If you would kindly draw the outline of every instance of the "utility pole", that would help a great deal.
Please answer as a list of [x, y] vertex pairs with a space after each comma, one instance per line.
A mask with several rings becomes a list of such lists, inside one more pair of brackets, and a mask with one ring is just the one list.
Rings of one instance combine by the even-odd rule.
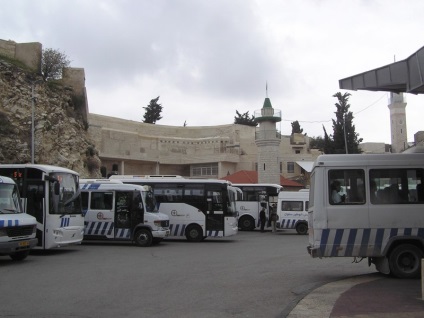
[[35, 86], [41, 80], [35, 80], [37, 81], [33, 81], [31, 87], [31, 104], [32, 108], [31, 123], [31, 164], [34, 164], [35, 152], [35, 106], [36, 98], [34, 94], [34, 90]]

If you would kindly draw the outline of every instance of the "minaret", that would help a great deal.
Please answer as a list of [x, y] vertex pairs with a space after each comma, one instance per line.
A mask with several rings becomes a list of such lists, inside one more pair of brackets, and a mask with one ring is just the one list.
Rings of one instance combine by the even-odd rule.
[[406, 107], [407, 103], [405, 101], [402, 93], [397, 94], [390, 92], [390, 98], [388, 107], [390, 111], [391, 140], [391, 148], [393, 153], [399, 153], [404, 151], [407, 147], [407, 138], [406, 115]]
[[265, 183], [280, 184], [279, 160], [280, 156], [279, 146], [281, 141], [281, 136], [279, 132], [277, 134], [276, 123], [281, 121], [281, 111], [279, 110], [274, 111], [272, 107], [270, 99], [266, 96], [262, 109], [255, 111], [255, 120], [259, 125], [256, 130], [255, 137], [255, 142], [258, 148], [258, 183]]

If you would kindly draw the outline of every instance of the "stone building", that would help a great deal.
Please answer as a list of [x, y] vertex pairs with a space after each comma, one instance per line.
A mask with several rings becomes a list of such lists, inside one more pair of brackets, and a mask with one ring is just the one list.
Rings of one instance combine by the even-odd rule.
[[[241, 170], [257, 171], [258, 148], [255, 142], [255, 136], [258, 128], [245, 125], [232, 124], [216, 126], [180, 127], [143, 123], [90, 113], [88, 116], [90, 136], [96, 145], [102, 162], [102, 174], [106, 176], [113, 173], [122, 174], [147, 175], [179, 175], [195, 178], [220, 178], [234, 173]], [[279, 172], [284, 177], [305, 183], [307, 179], [307, 171], [320, 152], [309, 148], [309, 137], [299, 134], [288, 136], [280, 135], [278, 162]]]

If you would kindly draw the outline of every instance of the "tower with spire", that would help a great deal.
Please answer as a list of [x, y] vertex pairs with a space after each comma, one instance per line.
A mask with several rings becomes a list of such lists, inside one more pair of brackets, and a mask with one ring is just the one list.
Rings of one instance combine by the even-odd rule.
[[406, 115], [406, 106], [407, 104], [404, 99], [403, 93], [399, 93], [399, 94], [391, 92], [390, 94], [390, 98], [388, 107], [390, 111], [391, 142], [392, 153], [399, 153], [404, 151], [407, 147], [407, 138]]
[[280, 184], [280, 171], [279, 167], [280, 155], [279, 147], [281, 140], [281, 134], [277, 132], [276, 123], [281, 121], [281, 110], [274, 110], [268, 97], [268, 91], [266, 96], [262, 109], [254, 111], [255, 120], [259, 125], [256, 130], [255, 135], [255, 142], [258, 148], [258, 183], [267, 183]]

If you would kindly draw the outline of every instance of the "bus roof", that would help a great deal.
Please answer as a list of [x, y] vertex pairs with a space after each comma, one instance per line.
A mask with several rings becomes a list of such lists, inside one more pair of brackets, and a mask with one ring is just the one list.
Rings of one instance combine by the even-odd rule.
[[64, 172], [79, 175], [77, 172], [67, 168], [52, 165], [34, 164], [0, 164], [0, 168], [17, 168], [21, 169], [28, 168], [33, 168], [38, 169], [47, 173], [58, 172]]
[[320, 167], [335, 167], [358, 166], [409, 166], [412, 164], [420, 166], [424, 165], [424, 153], [413, 153], [409, 154], [402, 153], [396, 154], [390, 153], [392, 154], [331, 154], [318, 156], [314, 164], [313, 169]]
[[173, 179], [177, 178], [180, 179], [180, 178], [184, 179], [185, 178], [179, 175], [112, 175], [108, 178], [113, 179], [136, 179], [140, 178], [147, 179]]
[[5, 184], [15, 184], [14, 180], [8, 177], [4, 176], [0, 176], [0, 183]]
[[83, 191], [107, 190], [131, 190], [144, 191], [148, 191], [152, 188], [151, 187], [147, 185], [123, 184], [125, 183], [81, 183], [79, 188]]
[[112, 178], [115, 179], [120, 180], [125, 183], [129, 183], [134, 182], [140, 183], [145, 182], [146, 184], [157, 183], [186, 183], [190, 184], [203, 183], [211, 184], [232, 185], [229, 181], [225, 180], [213, 179], [197, 179], [175, 178], [157, 178], [159, 179], [153, 178], [154, 179], [148, 178], [140, 178], [134, 177], [132, 178]]

